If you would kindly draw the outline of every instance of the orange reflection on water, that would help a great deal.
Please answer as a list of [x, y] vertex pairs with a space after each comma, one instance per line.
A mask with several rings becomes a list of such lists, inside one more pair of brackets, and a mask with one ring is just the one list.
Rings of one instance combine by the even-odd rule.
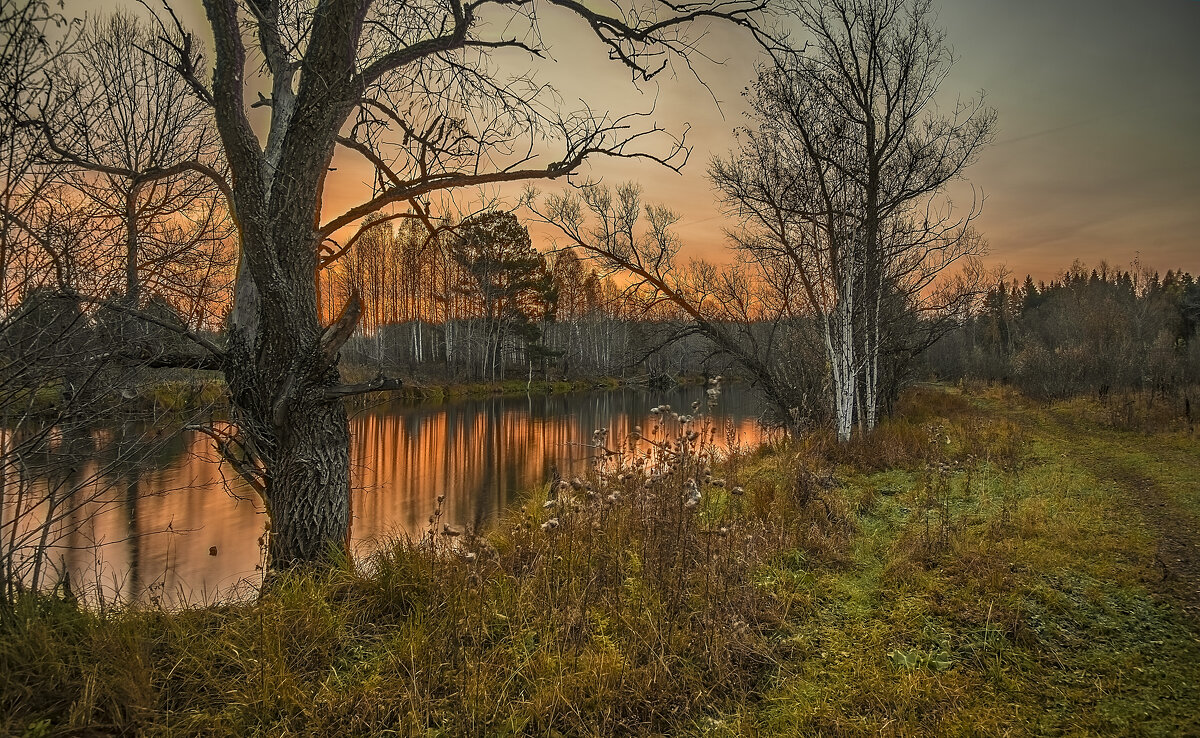
[[[433, 404], [388, 403], [352, 414], [353, 541], [356, 553], [366, 554], [381, 541], [399, 534], [419, 538], [429, 525], [439, 495], [445, 496], [440, 524], [482, 528], [527, 491], [544, 483], [554, 467], [564, 476], [582, 472], [594, 450], [587, 447], [596, 428], [608, 428], [611, 447], [628, 437], [635, 424], [649, 430], [653, 421], [648, 409], [664, 401], [683, 411], [704, 396], [700, 387], [649, 393], [627, 390], [562, 395], [492, 398]], [[67, 563], [76, 582], [98, 583], [106, 597], [160, 596], [168, 603], [208, 601], [231, 593], [240, 583], [249, 588], [259, 580], [264, 516], [254, 496], [216, 456], [209, 439], [198, 432], [184, 432], [171, 448], [118, 479], [109, 478], [91, 517], [73, 534]], [[757, 444], [762, 436], [756, 421], [758, 406], [744, 387], [727, 387], [711, 416], [719, 428], [713, 442], [723, 447], [728, 437], [745, 446]]]

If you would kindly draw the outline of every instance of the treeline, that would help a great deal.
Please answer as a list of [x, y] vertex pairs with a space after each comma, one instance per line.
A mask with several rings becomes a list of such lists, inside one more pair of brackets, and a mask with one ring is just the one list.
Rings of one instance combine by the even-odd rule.
[[379, 220], [333, 260], [321, 278], [322, 308], [330, 319], [351, 293], [358, 294], [364, 308], [358, 331], [343, 350], [343, 358], [357, 369], [434, 376], [460, 380], [534, 376], [548, 378], [673, 374], [697, 367], [695, 360], [706, 348], [700, 340], [680, 335], [685, 329], [676, 310], [666, 305], [648, 305], [639, 293], [627, 290], [569, 248], [541, 254], [533, 247], [527, 228], [512, 213], [492, 211], [430, 229], [417, 219]]
[[1164, 276], [1142, 269], [1120, 270], [1103, 263], [1090, 270], [1078, 261], [1050, 283], [1036, 283], [1028, 276], [1023, 283], [999, 282], [986, 296], [962, 325], [946, 335], [928, 352], [928, 368], [940, 377], [969, 378], [1010, 383], [1032, 396], [1051, 400], [1091, 393], [1103, 398], [1115, 391], [1142, 391], [1150, 399], [1174, 397], [1200, 380], [1200, 285], [1190, 273], [1169, 270]]

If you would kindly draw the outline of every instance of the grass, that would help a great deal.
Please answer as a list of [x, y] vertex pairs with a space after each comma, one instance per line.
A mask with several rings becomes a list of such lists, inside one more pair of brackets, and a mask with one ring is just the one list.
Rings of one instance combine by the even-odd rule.
[[[423, 541], [397, 543], [368, 562], [285, 579], [253, 602], [166, 612], [147, 606], [91, 609], [46, 596], [20, 599], [0, 623], [0, 732], [18, 735], [849, 735], [1200, 735], [1200, 629], [1161, 588], [1156, 558], [1162, 530], [1131, 498], [1147, 480], [1162, 492], [1165, 509], [1190, 525], [1200, 518], [1200, 450], [1183, 429], [1127, 430], [1106, 421], [1102, 409], [1079, 400], [1048, 408], [999, 389], [970, 392], [925, 387], [908, 393], [898, 414], [870, 436], [840, 447], [824, 434], [715, 461], [704, 440], [719, 431], [701, 420], [646, 429], [646, 437], [677, 452], [663, 469], [661, 452], [644, 452], [632, 466], [605, 465], [529, 500], [486, 536], [442, 534], [437, 516]], [[702, 498], [689, 507], [690, 480], [698, 480]]]
[[[127, 390], [133, 393], [121, 399], [114, 393], [109, 415], [120, 415], [139, 412], [159, 414], [222, 410], [228, 405], [227, 390], [224, 380], [216, 371], [156, 370]], [[556, 380], [514, 378], [509, 380], [441, 383], [417, 382], [389, 392], [366, 395], [359, 402], [369, 402], [381, 399], [404, 399], [418, 401], [438, 401], [450, 399], [533, 394], [554, 394], [601, 389], [615, 389], [628, 385], [626, 380], [614, 377], [597, 377], [584, 379]], [[43, 384], [33, 390], [11, 393], [6, 403], [16, 412], [30, 411], [39, 414], [55, 413], [62, 408], [68, 397], [61, 382]], [[367, 381], [375, 376], [363, 370], [351, 369], [345, 372], [347, 382]]]
[[[437, 401], [456, 398], [535, 394], [552, 394], [599, 389], [614, 389], [628, 385], [628, 380], [615, 377], [597, 377], [551, 380], [539, 378], [531, 380], [526, 377], [517, 376], [506, 380], [451, 381], [423, 378], [418, 378], [399, 389], [365, 396], [368, 401], [375, 399], [403, 399], [421, 401]], [[343, 368], [343, 379], [348, 382], [364, 382], [375, 378], [375, 369], [363, 366], [349, 366]]]
[[[603, 389], [613, 389], [623, 386], [623, 380], [610, 377], [552, 381], [540, 379], [533, 380], [521, 379], [452, 383], [415, 383], [390, 392], [369, 394], [368, 401], [372, 398], [422, 400], [440, 400], [467, 397], [483, 397], [505, 395], [546, 394]], [[224, 403], [225, 384], [221, 378], [207, 378], [195, 380], [180, 380], [164, 378], [146, 384], [142, 391], [141, 405], [160, 412], [176, 412], [211, 407]], [[364, 372], [349, 371], [350, 381], [368, 381], [374, 377]]]
[[156, 412], [176, 413], [221, 407], [226, 404], [226, 386], [222, 379], [210, 378], [191, 378], [179, 380], [163, 379], [146, 384], [142, 389], [142, 396], [138, 398], [138, 404]]

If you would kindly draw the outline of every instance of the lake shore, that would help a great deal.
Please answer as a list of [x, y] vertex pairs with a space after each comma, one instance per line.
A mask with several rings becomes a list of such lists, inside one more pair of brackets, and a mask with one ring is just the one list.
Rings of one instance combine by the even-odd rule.
[[[648, 382], [647, 376], [625, 377], [604, 376], [554, 379], [536, 379], [518, 378], [488, 381], [441, 380], [429, 377], [421, 377], [407, 381], [403, 387], [385, 392], [370, 393], [349, 401], [359, 403], [389, 399], [425, 401], [531, 394], [550, 394], [630, 387], [691, 385], [705, 383], [704, 375], [682, 374], [658, 379], [657, 384]], [[183, 376], [184, 372], [172, 371], [142, 384], [133, 391], [128, 403], [130, 410], [183, 413], [225, 408], [225, 382], [217, 372], [196, 372]], [[347, 382], [367, 381], [375, 376], [368, 371], [352, 368], [345, 372]]]
[[642, 468], [597, 470], [526, 501], [486, 537], [442, 528], [436, 517], [424, 545], [396, 542], [366, 563], [282, 578], [255, 602], [167, 611], [148, 606], [83, 609], [63, 597], [24, 597], [0, 625], [0, 732], [30, 735], [134, 733], [148, 735], [340, 734], [521, 735], [707, 735], [1190, 734], [1200, 731], [1200, 616], [1193, 587], [1200, 502], [1200, 450], [1185, 428], [1115, 429], [1094, 400], [1075, 400], [1048, 407], [997, 388], [964, 393], [939, 387], [909, 391], [895, 416], [869, 437], [838, 446], [824, 433], [743, 453], [716, 465], [698, 447], [664, 476]]

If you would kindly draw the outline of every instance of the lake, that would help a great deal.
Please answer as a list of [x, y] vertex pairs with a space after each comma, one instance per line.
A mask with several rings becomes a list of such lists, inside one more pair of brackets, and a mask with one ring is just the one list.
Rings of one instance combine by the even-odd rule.
[[[417, 403], [393, 401], [352, 412], [353, 544], [356, 555], [366, 554], [382, 540], [399, 535], [420, 538], [441, 494], [445, 495], [442, 522], [458, 527], [485, 528], [500, 512], [546, 481], [555, 467], [565, 476], [583, 472], [593, 451], [586, 446], [597, 428], [608, 428], [611, 445], [627, 437], [634, 426], [651, 427], [650, 408], [665, 402], [683, 412], [704, 398], [704, 387], [686, 386], [660, 391], [625, 389], [551, 395], [513, 396]], [[109, 466], [94, 482], [102, 501], [76, 516], [76, 529], [61, 554], [77, 589], [100, 590], [107, 598], [158, 598], [167, 603], [212, 601], [259, 582], [265, 517], [255, 496], [218, 457], [207, 435], [176, 428], [159, 429], [162, 440], [150, 457], [133, 464]], [[749, 388], [735, 383], [724, 387], [718, 404], [709, 411], [720, 429], [714, 443], [758, 444], [762, 433], [756, 421], [762, 408]], [[146, 427], [105, 428], [108, 440], [140, 437]]]

